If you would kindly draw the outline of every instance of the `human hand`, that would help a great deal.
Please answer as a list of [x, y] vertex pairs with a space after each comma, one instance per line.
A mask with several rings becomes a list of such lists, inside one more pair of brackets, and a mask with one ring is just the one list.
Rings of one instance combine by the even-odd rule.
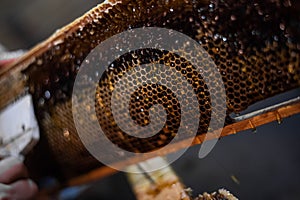
[[22, 162], [22, 159], [17, 157], [9, 157], [0, 161], [0, 200], [26, 200], [33, 199], [37, 193], [38, 191], [37, 185], [32, 181], [33, 180], [28, 179], [28, 173], [26, 168]]

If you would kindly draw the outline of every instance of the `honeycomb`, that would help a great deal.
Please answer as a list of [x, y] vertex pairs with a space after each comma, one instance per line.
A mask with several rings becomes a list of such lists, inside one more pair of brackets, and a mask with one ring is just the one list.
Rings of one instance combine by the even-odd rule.
[[[198, 94], [197, 97], [198, 102], [192, 102], [191, 94], [182, 94], [187, 101], [198, 105], [201, 112], [201, 116], [198, 131], [200, 133], [206, 133], [211, 115], [211, 109], [210, 94], [204, 80], [197, 70], [193, 67], [191, 63], [178, 55], [167, 51], [162, 51], [147, 49], [131, 53], [130, 55], [126, 54], [112, 63], [113, 67], [109, 67], [106, 72], [107, 76], [103, 76], [96, 91], [97, 100], [96, 107], [96, 111], [100, 125], [108, 138], [120, 147], [128, 151], [133, 152], [144, 153], [152, 151], [165, 146], [174, 138], [180, 126], [182, 120], [180, 104], [174, 92], [180, 88], [178, 85], [172, 85], [169, 89], [165, 84], [169, 81], [176, 79], [178, 77], [173, 74], [165, 74], [161, 73], [161, 83], [165, 85], [155, 84], [149, 84], [140, 86], [131, 96], [129, 107], [129, 111], [132, 119], [140, 126], [145, 126], [151, 123], [149, 110], [154, 105], [158, 104], [162, 105], [167, 113], [165, 126], [158, 133], [151, 137], [144, 138], [140, 138], [129, 135], [120, 129], [114, 119], [111, 109], [111, 104], [112, 92], [119, 79], [131, 69], [147, 63], [159, 63], [179, 71], [181, 75], [186, 78], [187, 82], [193, 86], [194, 92]], [[143, 80], [150, 79], [146, 76], [156, 69], [148, 65], [135, 75], [136, 79], [128, 80], [129, 84], [136, 85]], [[193, 133], [187, 133], [178, 139], [181, 140], [193, 136]], [[122, 92], [130, 94], [129, 90], [123, 86]], [[209, 67], [206, 72], [207, 76], [215, 78], [210, 73]], [[143, 135], [143, 130], [137, 130], [139, 137]], [[193, 121], [189, 121], [185, 126], [192, 126]], [[193, 119], [191, 112], [187, 118]], [[121, 144], [117, 142], [120, 139], [124, 140]], [[155, 133], [155, 127], [151, 132]], [[160, 117], [164, 113], [159, 113]], [[122, 121], [121, 124], [127, 123]], [[116, 114], [121, 116], [121, 113]]]
[[[291, 1], [268, 0], [264, 1], [224, 1], [220, 0], [202, 1], [171, 0], [167, 1], [134, 1], [124, 0], [104, 3], [93, 9], [81, 18], [70, 28], [61, 31], [61, 38], [52, 42], [49, 48], [39, 55], [24, 72], [28, 78], [29, 90], [33, 96], [36, 110], [42, 133], [42, 141], [29, 160], [33, 161], [42, 157], [37, 153], [41, 147], [43, 153], [47, 152], [50, 159], [36, 168], [34, 164], [31, 169], [45, 173], [51, 167], [51, 172], [61, 177], [68, 178], [84, 173], [91, 169], [102, 165], [90, 155], [81, 142], [77, 134], [73, 121], [71, 99], [73, 86], [79, 67], [89, 52], [106, 39], [123, 31], [139, 27], [162, 27], [176, 30], [189, 36], [198, 42], [208, 53], [217, 66], [225, 86], [226, 96], [227, 114], [241, 112], [253, 103], [300, 86], [300, 40], [299, 8]], [[195, 70], [189, 61], [181, 58], [171, 52], [148, 49], [144, 49], [128, 53], [117, 59], [100, 80], [96, 92], [95, 97], [97, 116], [88, 116], [98, 120], [106, 135], [113, 143], [124, 149], [134, 152], [146, 152], [161, 148], [170, 142], [179, 128], [181, 107], [174, 92], [178, 86], [174, 85], [169, 88], [160, 85], [154, 84], [139, 87], [130, 98], [130, 117], [139, 125], [144, 126], [150, 123], [149, 116], [149, 110], [152, 105], [159, 104], [163, 106], [167, 114], [166, 123], [159, 133], [147, 139], [133, 137], [123, 132], [116, 124], [112, 115], [110, 101], [113, 89], [118, 80], [129, 70], [143, 63], [160, 63], [175, 69], [188, 80], [196, 93], [201, 115], [199, 122], [198, 134], [206, 134], [211, 115], [211, 106], [210, 95], [203, 79]], [[149, 71], [145, 68], [138, 78], [145, 79]], [[162, 80], [173, 79], [167, 74], [161, 74]], [[203, 70], [206, 76], [210, 77], [210, 68]], [[118, 152], [107, 152], [107, 157], [112, 156]], [[189, 133], [181, 136], [180, 140], [189, 137]], [[90, 125], [86, 123], [85, 127], [88, 135]], [[230, 117], [226, 117], [226, 124], [231, 123]], [[132, 84], [136, 84], [134, 80], [129, 80]]]

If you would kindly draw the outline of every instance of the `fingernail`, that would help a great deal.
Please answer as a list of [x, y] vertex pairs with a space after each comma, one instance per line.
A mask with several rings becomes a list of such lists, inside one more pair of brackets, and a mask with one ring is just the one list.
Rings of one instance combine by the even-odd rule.
[[25, 161], [24, 160], [24, 156], [19, 154], [19, 155], [14, 156], [21, 162]]
[[11, 199], [9, 198], [10, 196], [9, 194], [12, 188], [11, 186], [0, 183], [0, 199], [2, 200]]
[[35, 187], [35, 183], [30, 179], [28, 181], [30, 188], [31, 188]]
[[4, 173], [8, 170], [15, 165], [22, 163], [23, 162], [19, 159], [23, 159], [16, 156], [11, 156], [9, 157], [8, 157], [0, 161], [0, 174]]

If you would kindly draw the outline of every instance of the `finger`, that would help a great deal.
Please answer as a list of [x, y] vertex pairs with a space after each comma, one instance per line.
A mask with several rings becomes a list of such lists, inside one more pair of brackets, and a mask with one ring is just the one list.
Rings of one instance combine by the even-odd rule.
[[10, 185], [11, 187], [11, 188], [8, 193], [8, 195], [10, 199], [21, 200], [28, 200], [32, 199], [36, 196], [38, 192], [38, 188], [37, 186], [32, 180], [28, 179], [26, 180], [20, 180]]
[[28, 176], [28, 172], [24, 164], [23, 163], [19, 163], [9, 168], [11, 169], [6, 170], [3, 174], [0, 174], [0, 183], [9, 184], [15, 181], [20, 179], [27, 178]]
[[13, 166], [15, 165], [23, 162], [23, 157], [21, 156], [10, 156], [12, 157], [8, 157], [2, 160], [0, 160], [0, 175], [2, 174]]

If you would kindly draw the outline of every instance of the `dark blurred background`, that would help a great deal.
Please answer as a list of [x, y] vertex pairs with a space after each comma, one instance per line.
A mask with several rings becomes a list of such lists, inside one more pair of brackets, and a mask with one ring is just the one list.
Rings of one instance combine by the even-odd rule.
[[78, 17], [79, 17], [93, 7], [102, 2], [101, 0], [90, 0], [86, 1], [82, 0], [73, 0], [71, 1], [63, 0], [0, 0], [0, 42], [6, 47], [11, 50], [23, 48], [27, 49], [31, 47], [45, 39], [58, 29], [71, 22]]
[[[215, 191], [220, 188], [225, 188], [229, 190], [241, 199], [245, 200], [249, 199], [270, 199], [289, 200], [300, 199], [300, 115], [298, 114], [283, 121], [280, 125], [276, 122], [271, 123], [257, 128], [257, 132], [245, 131], [236, 135], [221, 139], [211, 153], [204, 159], [198, 159], [199, 146], [192, 147], [178, 160], [172, 165], [187, 187], [192, 187], [194, 196], [199, 193]], [[49, 36], [59, 28], [80, 16], [102, 1], [94, 0], [75, 0], [71, 1], [63, 0], [0, 0], [0, 43], [4, 45], [8, 50], [25, 49], [29, 49]], [[83, 192], [78, 198], [81, 199], [134, 199], [132, 192], [124, 174], [118, 173], [112, 176], [107, 177], [88, 187]], [[280, 101], [300, 95], [299, 89], [292, 92], [262, 103], [258, 106], [263, 107], [268, 104]], [[236, 176], [235, 182], [232, 176]]]

